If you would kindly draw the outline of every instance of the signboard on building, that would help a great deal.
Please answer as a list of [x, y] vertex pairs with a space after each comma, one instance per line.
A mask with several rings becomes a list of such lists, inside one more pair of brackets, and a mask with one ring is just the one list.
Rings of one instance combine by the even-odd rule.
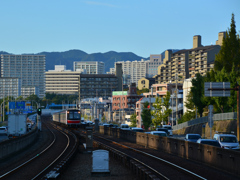
[[115, 96], [120, 95], [128, 95], [127, 92], [128, 91], [113, 91], [112, 93], [113, 97], [115, 94]]
[[86, 104], [82, 103], [80, 105], [80, 109], [91, 109], [91, 105], [90, 104]]

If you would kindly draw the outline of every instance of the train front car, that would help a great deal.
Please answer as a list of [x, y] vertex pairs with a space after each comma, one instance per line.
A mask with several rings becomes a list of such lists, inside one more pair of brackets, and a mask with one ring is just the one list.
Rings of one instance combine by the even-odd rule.
[[70, 127], [80, 127], [81, 121], [81, 114], [80, 110], [76, 110], [78, 109], [74, 110], [69, 110], [65, 111], [67, 112], [66, 116], [67, 114], [67, 125]]

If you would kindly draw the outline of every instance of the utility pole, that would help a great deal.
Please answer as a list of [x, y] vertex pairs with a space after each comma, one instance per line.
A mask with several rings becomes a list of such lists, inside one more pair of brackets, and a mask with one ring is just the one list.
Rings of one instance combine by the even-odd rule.
[[[79, 97], [78, 102], [80, 106], [80, 101], [81, 103], [80, 98], [80, 94], [81, 96], [80, 89], [81, 91], [80, 86], [81, 88], [80, 83], [81, 83], [80, 80], [80, 74], [79, 77], [79, 89], [78, 87], [79, 91]], [[79, 109], [80, 109], [80, 108], [79, 107]]]
[[176, 84], [176, 91], [175, 89], [176, 93], [176, 125], [178, 125], [178, 88], [177, 90], [178, 86], [177, 88], [178, 84], [178, 80], [177, 73], [175, 74]]

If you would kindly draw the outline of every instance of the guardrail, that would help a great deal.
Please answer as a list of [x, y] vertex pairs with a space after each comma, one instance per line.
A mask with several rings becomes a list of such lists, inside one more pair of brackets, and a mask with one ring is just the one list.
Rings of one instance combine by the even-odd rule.
[[[195, 119], [179, 124], [172, 127], [174, 129], [172, 130], [177, 130], [194, 125], [203, 123], [207, 123], [208, 121], [208, 116], [204, 117], [203, 117]], [[233, 112], [229, 113], [222, 113], [214, 114], [213, 117], [213, 121], [225, 120], [236, 119], [237, 119], [237, 114], [236, 112]]]

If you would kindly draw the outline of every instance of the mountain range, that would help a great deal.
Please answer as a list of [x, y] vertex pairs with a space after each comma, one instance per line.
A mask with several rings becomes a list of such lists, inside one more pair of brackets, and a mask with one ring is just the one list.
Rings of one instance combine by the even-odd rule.
[[[46, 71], [50, 70], [54, 70], [54, 66], [57, 65], [66, 65], [66, 69], [69, 70], [73, 70], [73, 62], [76, 61], [101, 61], [105, 63], [105, 72], [107, 72], [112, 68], [114, 67], [114, 63], [118, 61], [135, 61], [135, 60], [139, 61], [142, 59], [147, 60], [151, 58], [146, 58], [142, 57], [135, 54], [131, 52], [119, 52], [111, 51], [104, 53], [97, 53], [87, 54], [86, 52], [79, 50], [68, 50], [70, 51], [58, 52], [41, 52], [34, 55], [45, 55], [46, 59]], [[11, 53], [0, 51], [0, 54], [11, 54]], [[173, 52], [179, 51], [177, 50], [173, 50]], [[160, 54], [164, 56], [164, 52]]]

